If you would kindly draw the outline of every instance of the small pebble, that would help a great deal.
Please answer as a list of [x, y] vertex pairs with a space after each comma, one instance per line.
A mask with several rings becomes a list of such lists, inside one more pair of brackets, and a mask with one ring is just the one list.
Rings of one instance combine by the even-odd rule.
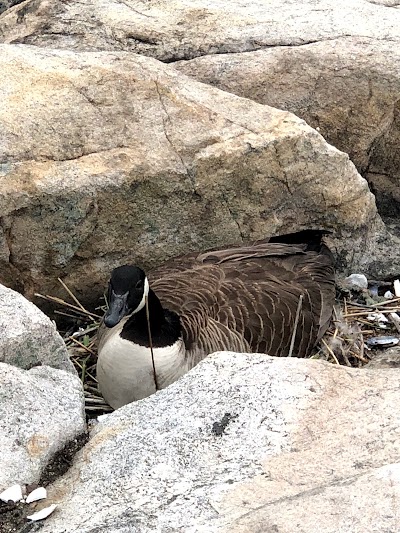
[[360, 290], [363, 289], [367, 289], [368, 287], [368, 281], [365, 275], [361, 274], [352, 274], [346, 278], [344, 280], [347, 287]]

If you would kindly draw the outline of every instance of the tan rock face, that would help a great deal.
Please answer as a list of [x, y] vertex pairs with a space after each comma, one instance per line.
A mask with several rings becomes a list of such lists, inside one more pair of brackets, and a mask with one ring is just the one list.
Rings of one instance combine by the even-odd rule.
[[245, 100], [191, 80], [155, 60], [123, 53], [89, 54], [4, 45], [0, 49], [0, 93], [3, 104], [0, 111], [2, 125], [0, 198], [2, 259], [1, 276], [5, 282], [17, 284], [30, 296], [34, 290], [54, 291], [56, 277], [61, 276], [86, 299], [100, 292], [112, 267], [125, 262], [136, 262], [146, 268], [185, 251], [258, 238], [306, 227], [322, 227], [337, 231], [337, 250], [346, 265], [357, 265], [371, 245], [372, 235], [385, 235], [375, 207], [374, 198], [346, 155], [327, 144], [321, 136], [293, 115]]
[[[396, 39], [345, 37], [300, 46], [276, 47], [243, 54], [213, 55], [176, 63], [175, 68], [194, 78], [246, 98], [295, 113], [321, 132], [330, 143], [349, 154], [358, 169], [368, 180], [377, 196], [378, 206], [383, 215], [394, 216], [400, 214], [400, 152], [398, 148], [400, 140], [400, 110], [399, 106], [400, 78], [400, 28]], [[400, 11], [392, 10], [394, 19], [400, 27]]]
[[328, 142], [347, 153], [368, 182], [376, 195], [380, 213], [388, 217], [397, 217], [400, 213], [399, 158], [400, 124], [398, 98], [400, 87], [399, 71], [400, 53], [400, 11], [397, 0], [320, 0], [317, 8], [312, 0], [302, 1], [300, 11], [297, 4], [283, 0], [245, 2], [238, 0], [185, 0], [177, 2], [167, 0], [145, 1], [91, 0], [84, 2], [53, 0], [28, 0], [7, 11], [0, 19], [0, 40], [7, 43], [21, 43], [76, 50], [108, 50], [133, 52], [174, 63], [178, 69], [195, 78], [241, 96], [294, 113], [319, 129]]

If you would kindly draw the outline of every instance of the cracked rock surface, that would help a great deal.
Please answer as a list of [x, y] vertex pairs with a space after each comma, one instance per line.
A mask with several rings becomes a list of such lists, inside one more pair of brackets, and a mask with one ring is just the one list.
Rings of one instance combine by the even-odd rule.
[[27, 484], [38, 483], [44, 469], [57, 451], [74, 438], [85, 432], [85, 420], [83, 391], [79, 377], [66, 371], [44, 366], [25, 370], [0, 362], [0, 492], [15, 483], [23, 485]]
[[251, 2], [244, 0], [153, 0], [149, 2], [145, 0], [88, 0], [84, 2], [55, 0], [28, 0], [6, 12], [0, 20], [0, 37], [3, 42], [32, 44], [40, 46], [81, 50], [124, 50], [149, 56], [168, 62], [212, 54], [223, 54], [252, 51], [275, 46], [301, 46], [308, 43], [330, 40], [345, 36], [360, 36], [381, 39], [398, 39], [399, 33], [398, 16], [398, 1], [388, 0], [373, 2], [366, 0], [305, 0], [299, 1], [275, 0], [255, 0]]
[[69, 357], [66, 347], [53, 322], [33, 304], [18, 293], [0, 284], [0, 362], [15, 366], [25, 370], [40, 365], [47, 365], [59, 369], [65, 370], [75, 375], [76, 371]]
[[377, 198], [378, 209], [382, 215], [392, 217], [400, 215], [400, 10], [392, 15], [398, 26], [397, 38], [347, 36], [297, 47], [278, 46], [244, 54], [212, 55], [175, 63], [176, 68], [198, 80], [246, 98], [292, 112], [320, 131], [327, 141], [348, 154], [360, 172], [365, 176]]
[[125, 406], [102, 420], [94, 430], [90, 441], [78, 454], [70, 471], [49, 487], [47, 503], [59, 503], [58, 509], [42, 526], [41, 533], [113, 531], [126, 533], [162, 531], [255, 533], [261, 531], [336, 533], [341, 530], [359, 533], [371, 530], [371, 523], [376, 531], [396, 531], [399, 519], [400, 448], [398, 407], [400, 399], [397, 370], [350, 369], [312, 360], [284, 359], [260, 355], [232, 354], [227, 352], [212, 355], [168, 388], [144, 400]]
[[282, 0], [245, 2], [241, 0], [184, 0], [179, 2], [163, 0], [149, 2], [145, 0], [89, 0], [85, 2], [71, 1], [26, 0], [23, 4], [8, 10], [0, 19], [0, 41], [7, 43], [21, 43], [77, 50], [108, 50], [134, 52], [168, 62], [174, 62], [178, 69], [199, 80], [246, 98], [295, 113], [321, 132], [328, 141], [348, 154], [375, 193], [380, 213], [388, 219], [400, 215], [400, 159], [398, 147], [400, 140], [399, 68], [400, 32], [400, 0], [310, 0], [292, 1]]
[[[237, 97], [193, 80], [154, 59], [122, 52], [82, 53], [17, 45], [0, 45], [0, 82], [2, 134], [0, 146], [1, 160], [0, 211], [3, 215], [0, 233], [0, 262], [3, 281], [16, 285], [30, 298], [37, 289], [43, 294], [62, 294], [57, 278], [61, 276], [73, 292], [84, 301], [97, 301], [109, 273], [114, 266], [133, 261], [147, 268], [186, 251], [251, 240], [308, 227], [322, 227], [335, 231], [337, 239], [333, 244], [344, 268], [367, 268], [375, 262], [381, 243], [390, 240], [377, 213], [373, 196], [347, 156], [330, 145], [314, 130], [292, 114]], [[393, 269], [393, 262], [388, 256], [386, 266]]]

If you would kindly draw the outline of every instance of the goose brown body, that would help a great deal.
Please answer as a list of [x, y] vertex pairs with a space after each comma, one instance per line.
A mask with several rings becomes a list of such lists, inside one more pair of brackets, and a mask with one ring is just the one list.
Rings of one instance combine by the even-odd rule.
[[[306, 357], [326, 330], [330, 322], [335, 296], [334, 269], [331, 255], [318, 234], [317, 243], [261, 241], [248, 245], [185, 255], [171, 260], [149, 273], [147, 279], [150, 323], [153, 339], [157, 374], [159, 389], [167, 386], [211, 353], [221, 350], [264, 353], [277, 356], [289, 355], [293, 332], [295, 335], [292, 356]], [[153, 393], [156, 389], [150, 365], [150, 355], [146, 316], [142, 298], [141, 304], [126, 319], [117, 318], [111, 326], [101, 325], [99, 335], [98, 381], [105, 398], [114, 408]], [[121, 341], [118, 346], [114, 343], [113, 336]], [[297, 327], [295, 314], [299, 308]]]
[[334, 271], [330, 254], [326, 252], [307, 251], [307, 244], [261, 243], [253, 245], [189, 255], [173, 260], [149, 274], [150, 285], [165, 308], [175, 312], [180, 316], [187, 356], [192, 367], [207, 355], [218, 350], [266, 353], [277, 356], [288, 356], [300, 295], [303, 295], [292, 355], [299, 357], [306, 356], [327, 329], [331, 317], [335, 295], [334, 282]]

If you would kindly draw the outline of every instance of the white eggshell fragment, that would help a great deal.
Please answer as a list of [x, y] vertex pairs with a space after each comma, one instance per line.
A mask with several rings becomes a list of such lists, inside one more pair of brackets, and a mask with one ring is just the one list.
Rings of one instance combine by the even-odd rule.
[[393, 284], [394, 288], [394, 290], [396, 297], [400, 297], [400, 280], [396, 279]]
[[4, 502], [12, 501], [15, 503], [19, 501], [23, 498], [21, 486], [17, 484], [8, 488], [2, 492], [0, 494], [0, 499]]
[[29, 516], [26, 518], [32, 521], [37, 521], [42, 520], [46, 518], [51, 514], [52, 514], [55, 509], [57, 506], [57, 504], [53, 504]]
[[384, 322], [388, 322], [388, 320], [386, 316], [382, 313], [372, 313], [367, 316], [367, 319], [371, 321]]
[[386, 291], [384, 295], [384, 298], [388, 299], [392, 299], [394, 296], [394, 294], [390, 291]]
[[30, 493], [26, 499], [26, 503], [31, 503], [38, 500], [45, 499], [47, 496], [47, 492], [45, 488], [43, 487], [38, 487], [38, 488], [34, 490]]

